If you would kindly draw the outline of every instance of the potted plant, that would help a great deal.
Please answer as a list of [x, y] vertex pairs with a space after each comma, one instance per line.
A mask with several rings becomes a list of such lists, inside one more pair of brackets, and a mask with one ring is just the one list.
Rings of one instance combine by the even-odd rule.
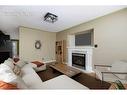
[[114, 85], [116, 89], [120, 89], [121, 90], [125, 89], [125, 88], [121, 81], [119, 80], [117, 80], [113, 83], [116, 85]]

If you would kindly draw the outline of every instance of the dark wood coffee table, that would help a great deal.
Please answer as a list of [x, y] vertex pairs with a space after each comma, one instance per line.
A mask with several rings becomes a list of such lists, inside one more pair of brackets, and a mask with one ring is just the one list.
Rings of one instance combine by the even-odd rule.
[[57, 71], [61, 73], [70, 77], [72, 77], [82, 72], [79, 70], [66, 65], [67, 64], [58, 63], [56, 64], [50, 65], [50, 66], [52, 69]]

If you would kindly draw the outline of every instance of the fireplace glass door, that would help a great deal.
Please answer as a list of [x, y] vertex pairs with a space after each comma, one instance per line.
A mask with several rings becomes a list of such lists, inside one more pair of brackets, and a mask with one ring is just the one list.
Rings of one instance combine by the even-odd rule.
[[72, 53], [72, 66], [79, 67], [80, 68], [84, 68], [85, 70], [85, 54], [77, 53]]

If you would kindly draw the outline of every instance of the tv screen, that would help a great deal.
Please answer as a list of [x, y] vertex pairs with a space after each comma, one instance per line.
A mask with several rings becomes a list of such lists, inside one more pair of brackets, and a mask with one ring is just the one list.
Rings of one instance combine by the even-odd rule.
[[75, 35], [75, 46], [88, 46], [92, 45], [92, 41], [93, 43], [92, 38], [93, 37], [92, 34], [94, 33], [90, 32], [87, 32], [89, 33], [84, 33]]

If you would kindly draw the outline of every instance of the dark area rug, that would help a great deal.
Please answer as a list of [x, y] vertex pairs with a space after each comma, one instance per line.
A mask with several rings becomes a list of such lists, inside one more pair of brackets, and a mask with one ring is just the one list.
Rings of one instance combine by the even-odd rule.
[[[109, 89], [109, 88], [111, 84], [107, 82], [103, 82], [102, 84], [101, 80], [97, 79], [94, 77], [93, 77], [86, 73], [83, 73], [79, 74], [71, 78], [78, 82], [91, 89]], [[46, 81], [50, 79], [54, 78], [60, 75], [63, 75], [59, 72], [55, 72], [55, 73], [51, 70], [53, 69], [48, 66], [47, 67], [47, 68], [47, 69], [43, 71], [41, 71], [37, 73], [40, 77], [42, 80], [42, 81]]]

